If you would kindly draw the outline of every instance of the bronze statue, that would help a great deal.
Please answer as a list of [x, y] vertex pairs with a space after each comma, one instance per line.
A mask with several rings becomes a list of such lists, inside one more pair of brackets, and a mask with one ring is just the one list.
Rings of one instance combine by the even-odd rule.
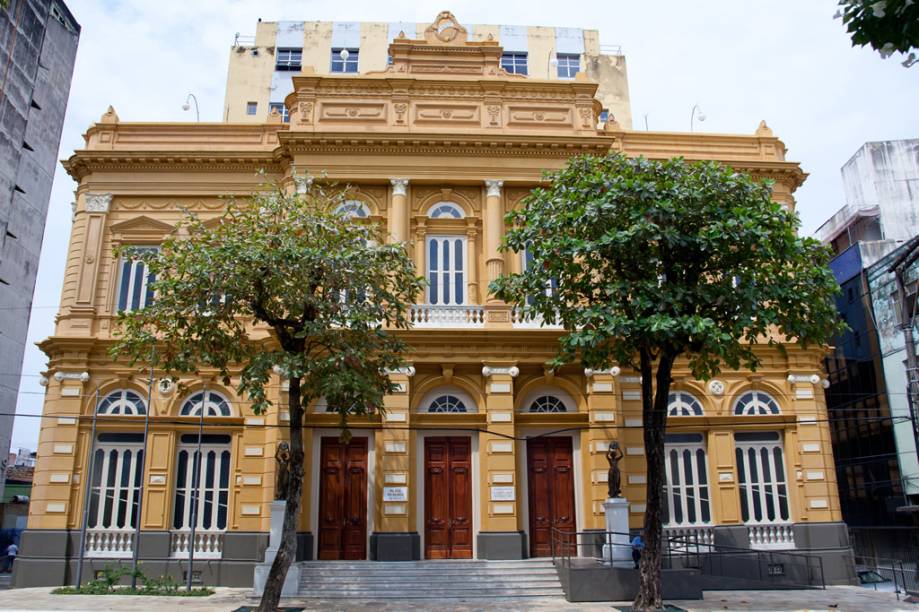
[[608, 498], [616, 498], [621, 497], [621, 474], [617, 463], [622, 459], [623, 454], [617, 441], [612, 441], [609, 446], [606, 454], [606, 458], [610, 465], [608, 473]]
[[291, 455], [290, 446], [287, 441], [280, 441], [275, 454], [276, 464], [275, 500], [287, 500], [288, 485], [290, 478], [290, 467]]

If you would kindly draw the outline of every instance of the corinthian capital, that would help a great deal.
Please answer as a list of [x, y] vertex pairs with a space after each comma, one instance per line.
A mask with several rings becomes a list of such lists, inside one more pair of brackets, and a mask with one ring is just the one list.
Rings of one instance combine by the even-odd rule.
[[487, 189], [487, 197], [501, 197], [501, 192], [504, 182], [503, 180], [486, 180], [485, 182]]
[[86, 212], [95, 213], [107, 213], [112, 199], [112, 194], [108, 193], [87, 193], [85, 197], [85, 208]]
[[408, 183], [409, 183], [409, 179], [390, 179], [390, 182], [393, 188], [393, 196], [405, 196]]

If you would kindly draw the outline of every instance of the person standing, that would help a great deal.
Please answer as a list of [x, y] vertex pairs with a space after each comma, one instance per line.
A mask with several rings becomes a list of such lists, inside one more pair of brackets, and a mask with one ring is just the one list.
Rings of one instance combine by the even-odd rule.
[[645, 546], [641, 533], [635, 535], [631, 542], [632, 552], [632, 557], [634, 565], [634, 569], [638, 569], [642, 552]]
[[11, 543], [6, 549], [5, 553], [6, 555], [5, 563], [3, 571], [5, 573], [12, 573], [13, 564], [15, 560], [18, 553], [18, 547], [15, 543]]

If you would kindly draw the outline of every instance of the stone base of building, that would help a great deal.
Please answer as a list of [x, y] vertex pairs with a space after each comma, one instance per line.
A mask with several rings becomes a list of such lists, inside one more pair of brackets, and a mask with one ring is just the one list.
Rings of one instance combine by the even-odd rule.
[[821, 523], [798, 523], [793, 526], [796, 546], [798, 551], [819, 556], [822, 560], [822, 566], [826, 583], [835, 585], [842, 584], [857, 585], [858, 581], [855, 566], [854, 556], [850, 543], [846, 524], [842, 522], [825, 522]]
[[[75, 530], [43, 530], [27, 529], [20, 536], [20, 553], [14, 567], [13, 586], [18, 588], [44, 586], [57, 586], [75, 584], [79, 554], [80, 532]], [[220, 559], [195, 559], [192, 571], [196, 583], [214, 586], [247, 587], [252, 585], [253, 569], [262, 559], [268, 543], [268, 534], [259, 532], [226, 532], [223, 537], [223, 551]], [[140, 534], [138, 556], [143, 573], [150, 577], [169, 576], [181, 583], [185, 582], [189, 566], [188, 557], [176, 558], [170, 554], [170, 532], [145, 531]], [[83, 559], [82, 582], [86, 583], [93, 579], [98, 571], [111, 566], [129, 566], [133, 560], [129, 556], [125, 558], [111, 558], [87, 557]], [[298, 534], [298, 560], [301, 553], [301, 541], [304, 560], [312, 557], [312, 534]]]
[[420, 535], [416, 532], [373, 532], [370, 537], [370, 547], [369, 556], [370, 560], [383, 561], [409, 561], [421, 559], [420, 548]]
[[528, 558], [527, 537], [523, 531], [515, 531], [513, 532], [479, 532], [477, 539], [477, 555], [478, 559], [495, 560], [508, 560]]

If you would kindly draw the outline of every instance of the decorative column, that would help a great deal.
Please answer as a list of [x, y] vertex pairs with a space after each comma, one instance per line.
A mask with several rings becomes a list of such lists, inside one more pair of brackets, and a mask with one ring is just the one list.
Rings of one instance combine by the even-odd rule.
[[[485, 210], [485, 257], [489, 284], [503, 274], [504, 268], [504, 259], [499, 249], [504, 232], [504, 222], [503, 217], [502, 194], [503, 181], [499, 180], [485, 180], [487, 190]], [[487, 302], [493, 302], [497, 301], [490, 295]]]
[[404, 242], [408, 240], [408, 226], [407, 193], [408, 179], [391, 179], [390, 182], [392, 186], [391, 197], [391, 234], [393, 242]]
[[466, 218], [467, 225], [466, 230], [467, 239], [468, 267], [467, 275], [468, 279], [467, 288], [467, 303], [472, 304], [479, 304], [480, 302], [478, 287], [478, 254], [476, 246], [476, 238], [478, 234], [475, 218]]
[[506, 365], [483, 366], [482, 375], [485, 383], [487, 424], [488, 432], [479, 434], [480, 480], [480, 509], [481, 523], [477, 543], [477, 556], [484, 559], [519, 559], [527, 556], [526, 536], [521, 528], [519, 507], [526, 495], [517, 478], [514, 415], [514, 387], [513, 380], [519, 373], [519, 368]]
[[[582, 448], [587, 448], [584, 485], [585, 499], [590, 501], [590, 507], [585, 509], [588, 523], [583, 528], [588, 529], [604, 529], [604, 502], [607, 498], [609, 465], [606, 459], [606, 453], [611, 442], [617, 439], [617, 425], [621, 424], [621, 415], [617, 418], [617, 405], [614, 378], [619, 372], [619, 367], [606, 370], [584, 370], [590, 428], [582, 433]], [[621, 465], [624, 476], [622, 480], [623, 492], [630, 499], [634, 498], [628, 491], [627, 484], [633, 482], [631, 474], [627, 479], [624, 461]]]
[[[714, 427], [707, 432], [706, 451], [711, 484], [713, 532], [713, 541], [717, 544], [745, 547], [750, 546], [746, 527], [742, 524], [735, 453], [735, 447], [733, 425]], [[726, 392], [726, 383], [719, 379], [713, 379], [708, 382], [706, 389], [716, 405]]]
[[416, 527], [415, 494], [412, 466], [414, 435], [409, 431], [410, 417], [410, 382], [415, 373], [415, 368], [410, 366], [386, 372], [397, 389], [384, 397], [385, 413], [381, 429], [376, 432], [376, 448], [382, 451], [377, 466], [379, 470], [375, 490], [371, 493], [375, 498], [374, 507], [379, 509], [374, 521], [375, 529], [370, 538], [370, 559], [381, 561], [407, 561], [420, 559], [420, 536]]
[[416, 220], [415, 235], [414, 260], [416, 269], [415, 273], [420, 276], [426, 276], [425, 259], [425, 241], [427, 228], [425, 224], [426, 218], [419, 216]]

